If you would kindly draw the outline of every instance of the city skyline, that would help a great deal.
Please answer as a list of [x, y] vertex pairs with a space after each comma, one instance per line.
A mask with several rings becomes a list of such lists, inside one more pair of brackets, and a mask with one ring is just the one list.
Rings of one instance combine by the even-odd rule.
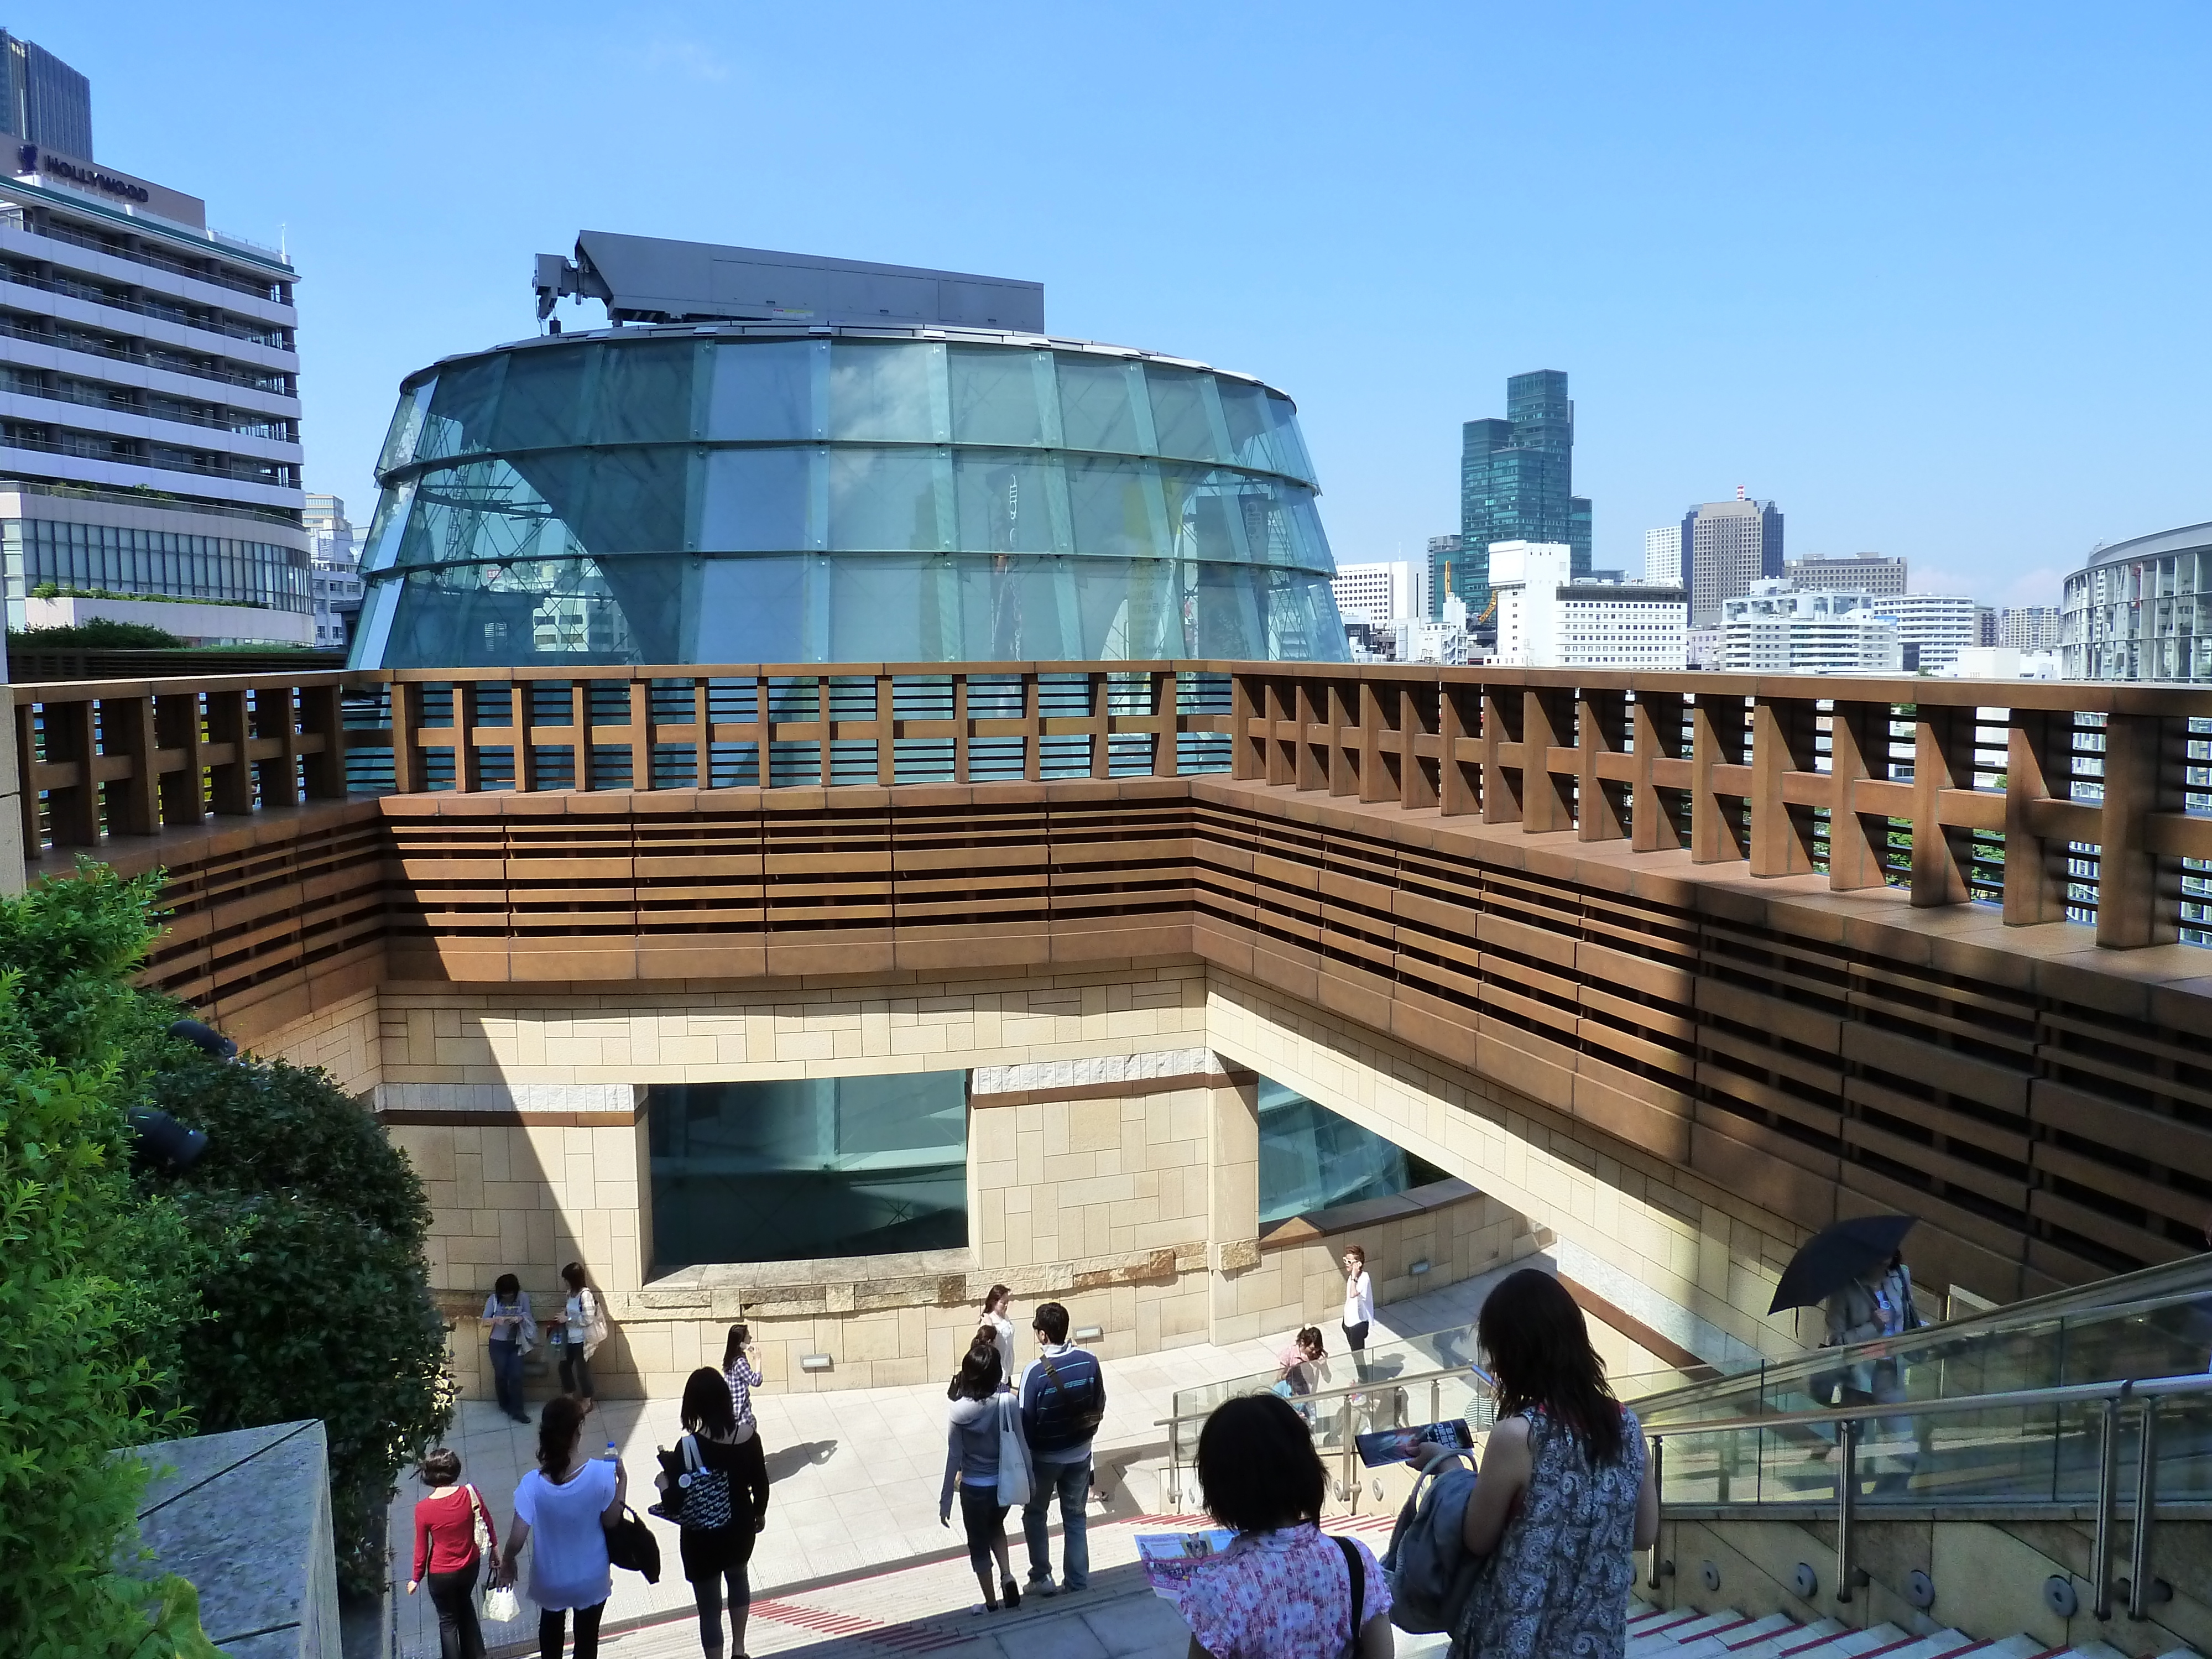
[[[748, 46], [742, 17], [681, 4], [623, 19], [556, 5], [528, 28], [451, 11], [362, 19], [234, 6], [221, 29], [130, 0], [100, 15], [60, 15], [31, 32], [96, 83], [101, 159], [137, 174], [210, 179], [218, 223], [293, 251], [313, 351], [303, 372], [308, 486], [360, 501], [398, 378], [419, 364], [529, 334], [528, 261], [603, 202], [610, 228], [1016, 274], [1054, 285], [1056, 328], [1085, 338], [1205, 340], [1208, 361], [1296, 387], [1323, 485], [1323, 521], [1347, 560], [1389, 557], [1455, 525], [1459, 424], [1488, 409], [1499, 380], [1540, 362], [1571, 372], [1579, 407], [1577, 491], [1598, 500], [1595, 565], [1638, 568], [1644, 530], [1739, 484], [1787, 503], [1808, 551], [1877, 548], [1910, 558], [1916, 585], [2012, 605], [2048, 603], [2092, 547], [2209, 516], [2194, 476], [2209, 418], [2187, 395], [2209, 356], [2199, 332], [2173, 328], [2208, 233], [2191, 213], [2206, 144], [2183, 115], [2212, 46], [2201, 11], [2163, 6], [2106, 21], [2034, 9], [1990, 27], [1895, 9], [1830, 21], [1712, 6], [1656, 20], [1619, 8], [1483, 20], [1431, 8], [1356, 30], [1322, 16], [1257, 35], [1231, 21], [1130, 6], [1111, 32], [1042, 14], [1022, 21], [1030, 46], [1100, 64], [1079, 87], [988, 74], [989, 107], [1048, 135], [985, 191], [959, 188], [908, 133], [986, 84], [982, 64], [953, 62], [917, 82], [887, 12], [860, 11], [837, 59]], [[1132, 179], [1234, 141], [1228, 112], [1113, 67], [1163, 31], [1198, 52], [1234, 49], [1255, 88], [1330, 116], [1278, 134], [1300, 205], [1263, 249], [1230, 216], [1194, 216], [1162, 239], [1127, 236]], [[1571, 46], [1565, 109], [1510, 177], [1474, 180], [1452, 143], [1463, 84], [1499, 88]], [[259, 88], [299, 82], [312, 63], [319, 106], [439, 136], [434, 160], [395, 161], [352, 118], [312, 120], [282, 147], [265, 143]], [[1761, 258], [1668, 267], [1641, 255], [1686, 220], [1735, 206], [1759, 214]], [[1767, 66], [1752, 93], [1693, 124], [1660, 117], [1672, 86], [1717, 51], [1750, 47]], [[1544, 260], [1484, 260], [1485, 224], [1547, 201], [1574, 203]], [[584, 93], [622, 113], [619, 142], [548, 146], [543, 114]], [[805, 168], [704, 169], [685, 158], [781, 153], [790, 131], [809, 134]], [[1942, 386], [1945, 416], [1936, 427], [1896, 418], [1910, 387]], [[1377, 317], [1425, 320], [1419, 350], [1376, 351]], [[2126, 260], [2051, 260], [2044, 250], [2123, 243]], [[2093, 423], [2051, 417], [2094, 407], [2124, 412]]]

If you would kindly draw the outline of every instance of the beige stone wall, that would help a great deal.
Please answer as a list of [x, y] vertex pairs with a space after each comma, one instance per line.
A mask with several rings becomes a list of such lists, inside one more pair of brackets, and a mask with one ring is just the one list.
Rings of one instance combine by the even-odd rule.
[[1299, 1091], [1448, 1170], [1736, 1340], [1770, 1355], [1790, 1354], [1802, 1346], [1795, 1317], [1765, 1313], [1783, 1267], [1807, 1231], [1689, 1173], [1588, 1130], [1510, 1088], [1438, 1061], [1353, 1023], [1283, 999], [1266, 988], [1218, 971], [1212, 977], [1207, 1030], [1217, 1052]]
[[303, 1066], [320, 1066], [331, 1073], [341, 1088], [356, 1096], [374, 1089], [382, 1079], [382, 1032], [380, 1023], [379, 993], [372, 988], [292, 1024], [270, 1039], [254, 1045], [254, 1051]]

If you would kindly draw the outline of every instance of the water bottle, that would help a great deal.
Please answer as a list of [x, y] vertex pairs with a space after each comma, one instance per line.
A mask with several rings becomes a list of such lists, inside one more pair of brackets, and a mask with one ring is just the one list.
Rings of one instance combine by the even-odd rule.
[[606, 1443], [605, 1460], [612, 1462], [619, 1462], [619, 1456], [616, 1443], [611, 1437]]

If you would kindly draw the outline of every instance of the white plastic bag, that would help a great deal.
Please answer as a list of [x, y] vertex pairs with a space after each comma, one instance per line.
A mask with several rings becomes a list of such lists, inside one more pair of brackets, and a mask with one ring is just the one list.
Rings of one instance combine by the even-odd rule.
[[494, 1586], [484, 1591], [481, 1617], [485, 1623], [503, 1623], [514, 1620], [520, 1617], [519, 1598], [512, 1586]]

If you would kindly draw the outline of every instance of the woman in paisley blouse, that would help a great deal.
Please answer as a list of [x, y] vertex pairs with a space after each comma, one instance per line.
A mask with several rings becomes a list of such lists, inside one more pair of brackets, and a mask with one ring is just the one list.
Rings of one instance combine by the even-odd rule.
[[[1530, 1268], [1512, 1273], [1492, 1291], [1479, 1315], [1478, 1335], [1496, 1383], [1498, 1415], [1466, 1512], [1463, 1542], [1471, 1555], [1491, 1558], [1452, 1632], [1450, 1659], [1623, 1659], [1634, 1552], [1648, 1547], [1658, 1535], [1659, 1507], [1643, 1431], [1634, 1415], [1614, 1399], [1578, 1308], [1555, 1278]], [[1425, 1466], [1449, 1455], [1442, 1447], [1422, 1447], [1415, 1459]]]

